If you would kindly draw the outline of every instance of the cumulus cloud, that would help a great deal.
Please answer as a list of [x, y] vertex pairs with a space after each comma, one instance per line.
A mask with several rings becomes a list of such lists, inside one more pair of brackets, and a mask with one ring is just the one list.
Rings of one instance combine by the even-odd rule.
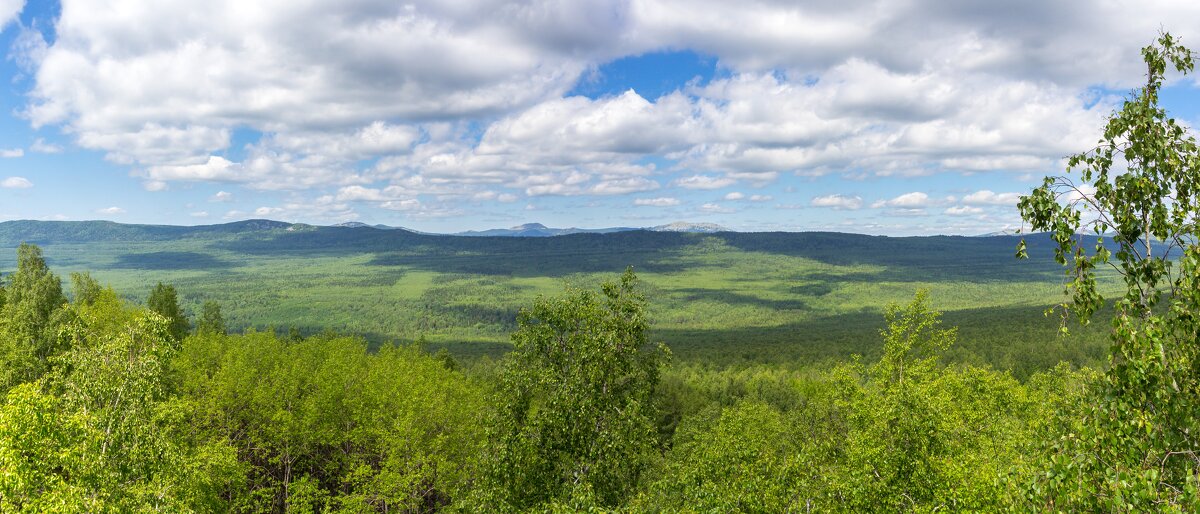
[[746, 195], [740, 192], [732, 192], [725, 195], [724, 199], [728, 201], [764, 202], [772, 200], [774, 196], [760, 194]]
[[95, 212], [99, 214], [112, 215], [116, 215], [123, 214], [127, 211], [121, 207], [113, 206], [111, 207], [97, 209]]
[[852, 196], [836, 194], [821, 196], [814, 197], [811, 201], [811, 205], [815, 207], [822, 207], [843, 210], [855, 210], [861, 208], [863, 204], [863, 199], [858, 196]]
[[680, 178], [673, 183], [680, 187], [687, 189], [712, 190], [727, 187], [736, 183], [736, 180], [728, 177], [718, 177], [703, 175], [695, 175], [687, 177]]
[[47, 143], [43, 138], [37, 138], [30, 147], [30, 150], [36, 153], [49, 154], [54, 154], [61, 153], [63, 150], [62, 146], [51, 143]]
[[265, 218], [288, 221], [295, 221], [303, 219], [319, 222], [329, 222], [334, 223], [354, 220], [358, 218], [358, 214], [346, 203], [339, 201], [332, 195], [324, 195], [311, 199], [296, 197], [279, 205], [261, 206], [249, 212], [234, 210], [227, 212], [224, 217], [228, 219]]
[[1092, 200], [1096, 192], [1096, 188], [1089, 184], [1084, 183], [1074, 187], [1065, 195], [1064, 199], [1069, 202], [1077, 202], [1081, 200]]
[[219, 191], [209, 198], [209, 202], [229, 202], [233, 200], [233, 194], [229, 192], [225, 191]]
[[677, 198], [669, 197], [658, 197], [656, 198], [639, 198], [634, 200], [634, 205], [639, 206], [646, 206], [663, 207], [678, 206], [681, 202]]
[[618, 195], [655, 190], [661, 186], [656, 182], [642, 177], [631, 177], [629, 178], [623, 178], [607, 180], [603, 180], [592, 186], [589, 190], [590, 193], [598, 195]]
[[962, 202], [971, 205], [1016, 205], [1021, 195], [1020, 193], [998, 193], [988, 190], [982, 190], [963, 196]]
[[29, 180], [23, 177], [17, 176], [11, 176], [13, 177], [8, 177], [0, 181], [0, 187], [11, 189], [25, 189], [33, 187], [33, 183]]
[[960, 206], [953, 206], [946, 209], [944, 213], [948, 215], [957, 216], [980, 214], [984, 213], [984, 209], [978, 207], [966, 205], [962, 205]]
[[11, 23], [16, 20], [23, 9], [25, 2], [24, 0], [2, 0], [0, 3], [0, 29], [6, 28]]
[[892, 207], [908, 209], [915, 209], [927, 207], [931, 204], [931, 200], [927, 194], [922, 192], [910, 192], [888, 200], [880, 200], [873, 203], [872, 208]]
[[20, 148], [15, 148], [13, 149], [0, 149], [0, 158], [18, 158], [24, 156], [24, 150]]
[[[516, 201], [520, 198], [518, 196], [510, 193], [498, 193], [494, 191], [482, 191], [477, 193], [472, 194], [471, 199], [479, 201], [495, 200], [504, 203], [511, 203]], [[448, 198], [454, 195], [447, 195]]]
[[[230, 183], [253, 189], [294, 191], [410, 212], [449, 212], [427, 196], [506, 202], [538, 195], [627, 195], [661, 188], [682, 173], [669, 187], [712, 191], [742, 183], [761, 188], [785, 174], [905, 177], [941, 173], [1046, 172], [1096, 136], [1101, 121], [1119, 99], [1090, 93], [1089, 86], [1132, 87], [1142, 76], [1136, 52], [1166, 19], [1185, 40], [1200, 39], [1200, 4], [1193, 2], [1109, 3], [1018, 1], [950, 7], [937, 0], [791, 3], [768, 0], [641, 0], [625, 1], [561, 0], [444, 2], [367, 0], [344, 2], [130, 0], [122, 10], [93, 2], [64, 2], [50, 44], [34, 29], [22, 30], [12, 57], [33, 79], [23, 114], [34, 127], [55, 127], [81, 147], [103, 152], [110, 161], [128, 166], [149, 189], [180, 181]], [[723, 74], [652, 99], [632, 90], [595, 99], [565, 95], [585, 75], [607, 61], [665, 49], [688, 49], [717, 58]], [[0, 21], [9, 23], [21, 10], [20, 0], [0, 0]], [[1010, 192], [989, 198], [968, 196], [963, 205], [1008, 205]], [[43, 153], [62, 150], [39, 140], [28, 150]], [[824, 207], [860, 208], [832, 197]]]
[[698, 208], [699, 211], [706, 213], [732, 213], [737, 211], [735, 209], [728, 207], [715, 203], [705, 203]]

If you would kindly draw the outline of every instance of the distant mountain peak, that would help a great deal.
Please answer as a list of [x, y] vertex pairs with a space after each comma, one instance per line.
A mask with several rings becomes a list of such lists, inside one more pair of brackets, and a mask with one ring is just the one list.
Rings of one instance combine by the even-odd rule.
[[347, 221], [349, 222], [344, 222], [333, 225], [330, 227], [347, 228], [368, 228], [380, 230], [400, 230], [415, 233], [426, 233], [402, 227], [379, 224], [370, 225], [366, 223], [355, 221]]
[[514, 237], [547, 237], [586, 233], [608, 233], [641, 230], [664, 232], [681, 232], [704, 233], [727, 232], [731, 230], [723, 226], [711, 223], [700, 223], [676, 222], [670, 224], [651, 227], [613, 227], [589, 229], [572, 227], [568, 228], [556, 228], [548, 227], [540, 223], [528, 223], [512, 227], [508, 229], [493, 229], [478, 231], [470, 231], [460, 232], [454, 235], [473, 236]]
[[290, 228], [295, 224], [287, 222], [277, 221], [265, 219], [252, 219], [248, 220], [227, 223], [228, 226], [254, 230], [267, 229], [285, 229]]
[[661, 232], [685, 232], [706, 233], [727, 232], [731, 230], [720, 225], [712, 223], [697, 223], [678, 221], [671, 223], [657, 226], [649, 228], [649, 230]]
[[972, 237], [983, 237], [1006, 236], [1020, 235], [1020, 228], [1006, 227], [1000, 230], [982, 234], [978, 234]]

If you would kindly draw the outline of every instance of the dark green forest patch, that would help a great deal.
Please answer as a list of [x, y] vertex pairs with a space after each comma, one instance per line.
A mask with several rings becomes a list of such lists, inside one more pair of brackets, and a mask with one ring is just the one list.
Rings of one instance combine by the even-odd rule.
[[115, 263], [111, 264], [110, 268], [121, 269], [160, 270], [206, 270], [227, 269], [233, 267], [232, 264], [210, 254], [197, 252], [177, 251], [162, 251], [147, 253], [132, 253], [120, 255]]

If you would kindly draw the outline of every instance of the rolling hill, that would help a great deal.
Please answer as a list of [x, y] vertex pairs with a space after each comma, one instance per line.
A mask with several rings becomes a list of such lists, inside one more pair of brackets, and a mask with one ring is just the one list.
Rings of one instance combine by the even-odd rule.
[[[1055, 338], [1057, 324], [1042, 315], [1043, 309], [1061, 299], [1061, 270], [1052, 260], [1047, 236], [1029, 236], [1030, 261], [1012, 258], [1018, 237], [892, 237], [823, 232], [709, 233], [632, 230], [539, 237], [507, 237], [434, 235], [364, 226], [325, 227], [264, 220], [249, 221], [189, 227], [88, 222], [15, 221], [0, 223], [0, 270], [13, 269], [16, 245], [26, 241], [42, 246], [49, 262], [58, 272], [88, 271], [134, 301], [141, 301], [156, 281], [175, 284], [186, 308], [194, 312], [205, 299], [219, 301], [233, 326], [317, 331], [327, 329], [360, 334], [374, 341], [424, 339], [463, 354], [502, 352], [517, 311], [539, 294], [554, 294], [570, 284], [591, 285], [632, 265], [644, 281], [653, 317], [654, 336], [667, 342], [681, 359], [702, 356], [749, 360], [816, 359], [871, 352], [886, 304], [907, 300], [918, 288], [930, 288], [934, 304], [969, 337], [964, 360], [982, 360], [1002, 367], [1033, 350], [1031, 343], [1057, 348], [1046, 357], [1086, 362], [1103, 354], [1103, 341], [1072, 345]], [[998, 333], [993, 326], [1003, 319], [1008, 329]]]

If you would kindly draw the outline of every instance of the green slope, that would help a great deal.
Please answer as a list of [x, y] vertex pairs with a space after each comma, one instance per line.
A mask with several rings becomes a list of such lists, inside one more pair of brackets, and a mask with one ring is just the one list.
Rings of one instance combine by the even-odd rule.
[[1044, 307], [1061, 299], [1061, 270], [1053, 265], [1046, 236], [1030, 237], [1031, 261], [1014, 260], [1015, 237], [884, 237], [834, 233], [737, 233], [695, 234], [638, 231], [536, 238], [443, 236], [365, 227], [318, 227], [259, 220], [194, 227], [125, 225], [108, 222], [0, 222], [0, 269], [12, 269], [16, 245], [25, 240], [42, 246], [51, 265], [61, 273], [88, 270], [136, 302], [159, 280], [177, 285], [185, 307], [194, 313], [205, 299], [220, 302], [233, 327], [295, 327], [307, 333], [325, 329], [362, 334], [373, 340], [424, 338], [463, 354], [501, 352], [518, 309], [538, 294], [554, 293], [567, 284], [591, 284], [633, 265], [643, 279], [651, 299], [655, 336], [669, 343], [679, 358], [764, 361], [807, 361], [871, 352], [886, 304], [905, 301], [919, 288], [931, 288], [933, 303], [962, 328], [965, 337], [960, 360], [989, 362], [1005, 368], [1033, 354], [1088, 363], [1102, 354], [1104, 343], [1094, 332], [1081, 332], [1074, 342], [1056, 339], [1057, 324], [1042, 315]]

